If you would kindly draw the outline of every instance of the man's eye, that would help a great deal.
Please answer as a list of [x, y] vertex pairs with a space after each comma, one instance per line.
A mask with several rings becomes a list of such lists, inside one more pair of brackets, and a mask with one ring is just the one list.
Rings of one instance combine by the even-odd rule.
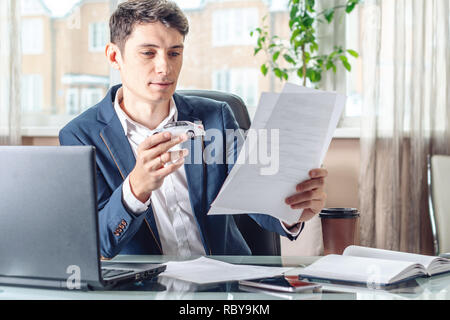
[[180, 55], [180, 53], [176, 52], [172, 52], [168, 54], [171, 55], [169, 56], [175, 57]]
[[148, 56], [154, 55], [154, 52], [142, 52], [143, 55]]

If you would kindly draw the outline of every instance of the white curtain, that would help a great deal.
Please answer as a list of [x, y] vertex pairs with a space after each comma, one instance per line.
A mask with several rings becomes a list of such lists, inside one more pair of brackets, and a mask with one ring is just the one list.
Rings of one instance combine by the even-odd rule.
[[2, 0], [0, 3], [0, 96], [0, 145], [21, 145], [21, 120], [20, 113], [21, 108], [20, 97], [21, 52], [20, 45], [20, 7], [20, 1], [12, 0]]
[[450, 39], [449, 35], [450, 21], [449, 0], [366, 0], [363, 10], [362, 19], [363, 26], [362, 35], [363, 79], [364, 96], [361, 140], [360, 207], [362, 214], [361, 233], [363, 245], [412, 252], [433, 253], [427, 203], [426, 172], [427, 154], [450, 154], [449, 118], [450, 112]]

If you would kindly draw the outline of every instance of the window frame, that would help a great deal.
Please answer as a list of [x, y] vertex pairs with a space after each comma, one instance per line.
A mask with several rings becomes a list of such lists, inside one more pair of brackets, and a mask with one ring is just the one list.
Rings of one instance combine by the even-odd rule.
[[[25, 56], [42, 55], [44, 52], [44, 22], [42, 18], [32, 17], [23, 17], [21, 21], [22, 28], [21, 35], [22, 55]], [[30, 33], [27, 31], [33, 31]]]
[[[100, 21], [98, 22], [93, 22], [89, 24], [88, 30], [88, 34], [89, 52], [101, 52], [105, 50], [105, 47], [107, 43], [107, 36], [108, 30], [107, 23], [105, 22]], [[100, 42], [103, 40], [103, 43], [98, 43], [96, 42], [100, 40]], [[103, 35], [100, 33], [103, 32]]]

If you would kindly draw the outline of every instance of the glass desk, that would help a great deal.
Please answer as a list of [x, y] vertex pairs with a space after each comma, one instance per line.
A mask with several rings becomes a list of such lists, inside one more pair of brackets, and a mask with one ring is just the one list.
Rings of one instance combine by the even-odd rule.
[[[37, 299], [41, 300], [50, 299], [65, 300], [63, 299], [101, 300], [105, 299], [112, 300], [116, 299], [149, 300], [277, 300], [420, 300], [450, 300], [450, 273], [429, 278], [418, 278], [409, 286], [388, 291], [372, 289], [365, 287], [358, 287], [328, 284], [322, 283], [322, 293], [296, 293], [298, 294], [267, 292], [248, 292], [241, 290], [236, 282], [231, 282], [199, 286], [191, 283], [187, 283], [160, 277], [145, 282], [129, 284], [107, 291], [90, 291], [86, 292], [78, 291], [41, 289], [0, 286], [0, 299]], [[250, 264], [268, 266], [294, 267], [287, 274], [298, 274], [301, 267], [308, 265], [315, 261], [318, 257], [230, 256], [212, 256], [211, 258], [235, 264]], [[117, 257], [111, 261], [121, 262], [163, 263], [168, 261], [179, 260], [166, 256], [128, 256], [124, 255]]]

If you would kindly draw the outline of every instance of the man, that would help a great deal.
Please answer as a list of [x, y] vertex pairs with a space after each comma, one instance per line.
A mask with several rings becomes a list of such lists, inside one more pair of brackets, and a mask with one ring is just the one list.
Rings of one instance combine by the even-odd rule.
[[[133, 0], [121, 4], [110, 19], [111, 42], [106, 46], [106, 56], [111, 66], [120, 72], [123, 85], [113, 87], [102, 101], [79, 116], [60, 131], [60, 141], [62, 145], [92, 145], [96, 147], [98, 173], [97, 178], [101, 254], [108, 259], [118, 254], [161, 254], [185, 256], [210, 254], [219, 255], [247, 255], [251, 253], [232, 217], [227, 215], [207, 216], [210, 205], [217, 195], [231, 167], [226, 164], [207, 165], [200, 156], [201, 163], [186, 164], [184, 158], [204, 148], [201, 139], [188, 140], [186, 135], [174, 137], [167, 133], [153, 133], [169, 122], [180, 121], [202, 122], [205, 130], [218, 129], [222, 131], [239, 128], [228, 105], [203, 98], [182, 96], [174, 93], [183, 61], [184, 39], [188, 32], [188, 21], [176, 4], [162, 0]], [[289, 205], [294, 209], [305, 209], [302, 217], [296, 225], [289, 226], [267, 215], [251, 215], [262, 227], [295, 240], [303, 226], [303, 222], [309, 220], [323, 208], [325, 199], [323, 188], [326, 169], [316, 169], [311, 172], [312, 179], [298, 185], [292, 196], [279, 205]], [[174, 152], [168, 151], [179, 145], [188, 147]]]

